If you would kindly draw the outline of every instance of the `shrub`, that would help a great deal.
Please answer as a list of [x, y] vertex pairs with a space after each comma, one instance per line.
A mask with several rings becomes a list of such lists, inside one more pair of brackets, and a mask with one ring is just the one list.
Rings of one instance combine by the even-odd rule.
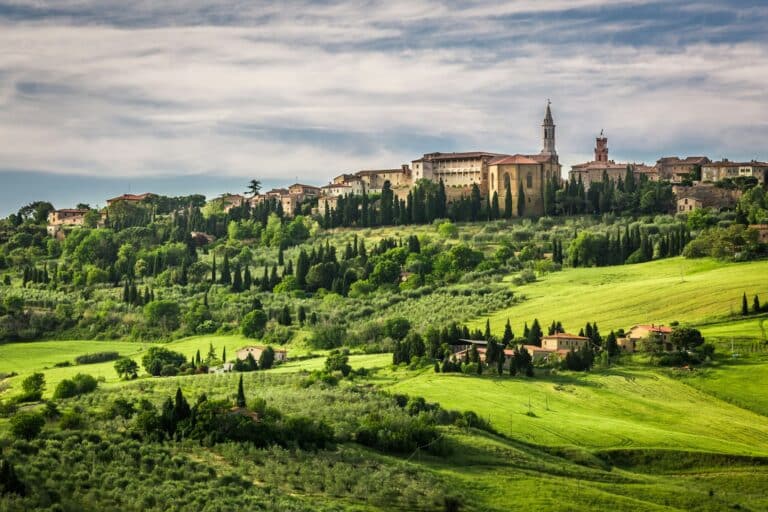
[[84, 365], [85, 364], [91, 364], [103, 362], [111, 361], [115, 360], [119, 358], [118, 352], [109, 351], [107, 352], [99, 352], [91, 354], [86, 354], [76, 357], [75, 360], [76, 364]]
[[167, 349], [163, 347], [151, 347], [142, 359], [142, 364], [147, 372], [154, 376], [159, 376], [166, 366], [172, 366], [177, 369], [186, 362], [186, 357], [182, 354]]
[[45, 420], [43, 416], [37, 413], [24, 412], [16, 415], [10, 419], [11, 432], [13, 436], [20, 439], [31, 440], [38, 436], [45, 424]]
[[77, 396], [91, 392], [97, 388], [98, 382], [93, 376], [85, 374], [78, 374], [71, 379], [62, 380], [57, 386], [53, 394], [54, 399], [62, 399]]
[[308, 340], [311, 346], [321, 349], [329, 349], [338, 347], [343, 345], [346, 340], [347, 335], [346, 330], [342, 325], [324, 324], [316, 328]]

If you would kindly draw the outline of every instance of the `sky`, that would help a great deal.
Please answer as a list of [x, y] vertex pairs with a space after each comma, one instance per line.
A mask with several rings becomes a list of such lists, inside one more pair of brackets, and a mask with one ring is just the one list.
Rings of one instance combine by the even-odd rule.
[[704, 155], [735, 160], [768, 159], [768, 4], [767, 0], [699, 1], [591, 0], [442, 1], [434, 0], [333, 1], [171, 0], [0, 0], [0, 216], [34, 200], [49, 200], [60, 208], [83, 202], [101, 206], [109, 196], [149, 191], [166, 194], [243, 192], [252, 177], [272, 187], [298, 181], [322, 185], [341, 172], [401, 166], [427, 152], [480, 150], [507, 153], [535, 153], [541, 150], [541, 124], [547, 100], [551, 100], [557, 131], [557, 149], [566, 173], [572, 164], [591, 160], [595, 136], [604, 128], [613, 160], [652, 163], [662, 156]]

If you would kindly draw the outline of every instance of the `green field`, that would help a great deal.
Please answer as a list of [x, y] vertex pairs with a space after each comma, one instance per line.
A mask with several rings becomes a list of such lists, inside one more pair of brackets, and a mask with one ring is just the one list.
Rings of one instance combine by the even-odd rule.
[[[611, 329], [628, 328], [637, 323], [668, 324], [673, 321], [698, 324], [722, 320], [740, 311], [742, 294], [746, 292], [749, 298], [758, 293], [768, 297], [768, 261], [741, 263], [725, 263], [709, 259], [689, 260], [678, 257], [639, 264], [600, 268], [579, 268], [546, 275], [535, 282], [513, 288], [526, 299], [509, 308], [490, 315], [491, 327], [495, 333], [501, 333], [508, 318], [516, 334], [522, 334], [524, 321], [530, 326], [535, 317], [544, 327], [554, 320], [561, 321], [567, 331], [578, 331], [587, 321], [596, 322], [604, 334]], [[486, 316], [475, 320], [471, 326], [481, 328], [485, 325]]]
[[[531, 379], [515, 378], [481, 378], [456, 374], [437, 374], [427, 370], [418, 375], [397, 377], [391, 387], [393, 391], [424, 397], [450, 409], [471, 410], [490, 420], [495, 427], [507, 435], [535, 444], [550, 446], [577, 446], [594, 450], [625, 448], [680, 449], [732, 453], [768, 455], [768, 418], [727, 403], [655, 371], [646, 369], [618, 369], [582, 375], [572, 374]], [[763, 378], [762, 383], [752, 385], [753, 394], [768, 395], [768, 386]], [[768, 366], [760, 365], [759, 375], [768, 376]], [[734, 390], [733, 393], [749, 400], [747, 392]]]
[[755, 341], [768, 339], [768, 315], [757, 315], [730, 321], [711, 323], [698, 326], [705, 338], [718, 339], [727, 342], [732, 340], [736, 341], [741, 340], [755, 340]]

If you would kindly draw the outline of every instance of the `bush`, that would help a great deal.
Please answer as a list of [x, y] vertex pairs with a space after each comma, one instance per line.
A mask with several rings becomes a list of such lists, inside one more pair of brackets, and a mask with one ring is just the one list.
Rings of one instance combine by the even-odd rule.
[[346, 329], [340, 325], [326, 324], [317, 327], [308, 340], [311, 346], [320, 349], [332, 349], [344, 345], [347, 336]]
[[98, 382], [93, 376], [85, 374], [78, 374], [71, 379], [62, 380], [57, 386], [53, 394], [54, 399], [61, 399], [74, 397], [94, 391], [97, 388]]
[[91, 364], [110, 361], [117, 360], [120, 356], [117, 352], [108, 351], [110, 352], [99, 352], [91, 354], [86, 354], [76, 357], [75, 360], [76, 364], [84, 365], [85, 364]]
[[142, 359], [142, 364], [147, 372], [154, 376], [160, 376], [166, 366], [171, 366], [177, 369], [186, 362], [186, 357], [182, 354], [167, 349], [163, 347], [151, 347]]
[[37, 413], [24, 412], [14, 416], [10, 421], [11, 431], [13, 436], [20, 439], [31, 440], [38, 436], [45, 424], [45, 420], [43, 416]]

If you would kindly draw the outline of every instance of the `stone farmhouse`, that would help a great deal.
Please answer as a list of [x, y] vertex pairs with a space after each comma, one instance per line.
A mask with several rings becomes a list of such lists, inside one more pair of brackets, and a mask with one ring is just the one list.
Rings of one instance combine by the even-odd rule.
[[111, 206], [115, 203], [122, 201], [127, 202], [137, 203], [156, 196], [155, 194], [149, 193], [144, 193], [139, 195], [129, 194], [125, 194], [106, 200], [107, 206]]
[[672, 157], [663, 157], [657, 161], [656, 165], [661, 179], [669, 180], [673, 183], [679, 183], [691, 176], [696, 170], [701, 170], [703, 165], [711, 163], [710, 159], [704, 156], [695, 156], [682, 159], [676, 156]]
[[86, 209], [62, 209], [52, 211], [48, 216], [47, 232], [49, 236], [54, 236], [66, 226], [75, 226], [80, 227], [84, 225], [85, 215], [90, 211]]
[[[236, 351], [236, 357], [240, 360], [246, 360], [248, 357], [250, 353], [257, 362], [266, 348], [265, 346], [246, 346]], [[278, 362], [283, 362], [287, 361], [287, 350], [283, 349], [274, 349], [275, 361]]]
[[667, 326], [650, 324], [644, 324], [631, 327], [626, 333], [625, 337], [617, 339], [617, 343], [625, 352], [632, 353], [636, 352], [639, 348], [640, 343], [644, 340], [651, 338], [657, 338], [661, 343], [664, 351], [672, 351], [674, 347], [671, 342], [671, 336], [673, 329]]

